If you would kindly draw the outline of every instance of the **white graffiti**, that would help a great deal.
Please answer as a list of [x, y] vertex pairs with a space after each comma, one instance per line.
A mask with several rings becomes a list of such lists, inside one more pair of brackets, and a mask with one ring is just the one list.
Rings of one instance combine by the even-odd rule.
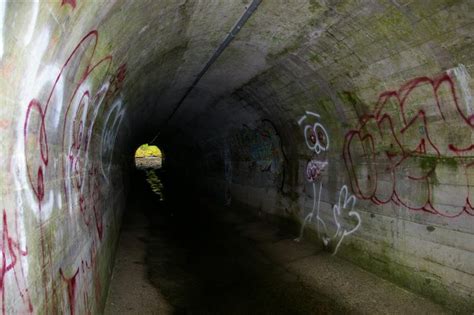
[[[41, 92], [48, 84], [52, 85], [59, 71], [59, 67], [53, 65], [47, 66], [40, 72], [41, 59], [46, 52], [50, 37], [50, 33], [48, 29], [43, 29], [39, 36], [35, 39], [33, 44], [35, 53], [31, 54], [27, 64], [22, 87], [21, 100], [21, 104], [29, 104], [27, 103]], [[27, 163], [27, 158], [25, 154], [26, 146], [22, 136], [24, 133], [24, 122], [21, 118], [16, 128], [17, 138], [17, 143], [15, 147], [14, 172], [14, 178], [16, 187], [18, 191], [23, 193], [18, 195], [18, 204], [23, 204], [22, 195], [25, 195], [27, 204], [32, 205], [33, 212], [39, 219], [39, 203], [32, 189], [24, 189], [30, 186], [28, 170], [25, 166]], [[42, 217], [46, 219], [51, 215], [54, 203], [54, 192], [50, 191], [47, 195], [47, 199], [42, 206], [41, 213]], [[61, 89], [58, 93], [52, 96], [52, 100], [62, 101], [56, 105], [62, 106], [63, 88], [63, 81], [58, 82]], [[23, 106], [21, 110], [21, 117], [27, 117], [27, 107]], [[47, 176], [48, 169], [44, 169], [43, 176]]]
[[4, 39], [3, 35], [4, 31], [4, 25], [6, 6], [6, 1], [0, 1], [0, 60], [2, 59], [4, 51]]
[[303, 237], [304, 230], [306, 225], [308, 222], [312, 222], [314, 216], [317, 225], [316, 229], [318, 233], [318, 237], [322, 238], [321, 237], [320, 232], [320, 225], [322, 225], [326, 231], [327, 229], [326, 225], [324, 221], [320, 216], [320, 205], [322, 186], [322, 182], [320, 182], [319, 185], [319, 189], [317, 201], [316, 200], [316, 184], [312, 182], [313, 194], [313, 205], [312, 210], [305, 218], [301, 227], [300, 234], [296, 241], [300, 241]]
[[[361, 220], [360, 216], [354, 209], [356, 201], [356, 197], [348, 192], [348, 189], [346, 185], [343, 185], [339, 193], [338, 203], [333, 206], [333, 215], [335, 224], [337, 228], [335, 234], [330, 238], [323, 238], [325, 245], [328, 245], [331, 240], [338, 240], [334, 250], [334, 254], [336, 254], [345, 236], [347, 236], [357, 231], [361, 224]], [[343, 220], [344, 216], [342, 215], [343, 211], [347, 211], [348, 217], [355, 217], [357, 220], [357, 224], [351, 229], [347, 229], [344, 225]]]
[[[336, 254], [345, 237], [353, 233], [358, 230], [361, 224], [361, 220], [360, 216], [354, 209], [357, 200], [355, 196], [350, 194], [346, 185], [341, 186], [338, 196], [338, 202], [332, 207], [332, 221], [331, 229], [321, 216], [320, 207], [321, 203], [322, 183], [322, 176], [328, 165], [328, 161], [320, 158], [327, 158], [327, 156], [322, 156], [323, 153], [327, 153], [329, 148], [329, 136], [327, 131], [323, 125], [318, 121], [312, 124], [307, 124], [303, 127], [306, 146], [320, 159], [313, 159], [308, 162], [305, 170], [306, 180], [311, 184], [313, 204], [311, 212], [304, 219], [301, 227], [299, 237], [294, 240], [299, 242], [303, 237], [304, 231], [307, 224], [314, 222], [318, 236], [326, 247], [333, 243], [333, 255]], [[319, 119], [321, 118], [319, 114], [307, 111], [298, 121], [298, 125], [302, 125], [308, 118]], [[355, 218], [357, 222], [351, 229], [351, 224], [345, 222], [345, 217]], [[332, 234], [330, 230], [335, 230]]]
[[[115, 101], [125, 78], [126, 64], [121, 65], [115, 74], [112, 69], [113, 56], [97, 52], [98, 30], [91, 30], [76, 42], [76, 36], [70, 38], [52, 35], [61, 25], [51, 26], [52, 18], [56, 19], [59, 3], [49, 6], [38, 0], [22, 2], [0, 0], [0, 63], [4, 62], [6, 86], [11, 87], [0, 92], [2, 101], [12, 100], [12, 105], [7, 105], [0, 127], [9, 130], [10, 143], [5, 143], [5, 169], [13, 173], [5, 183], [12, 181], [13, 187], [7, 187], [7, 198], [2, 199], [0, 230], [3, 236], [3, 257], [5, 269], [2, 276], [3, 295], [0, 305], [4, 313], [32, 314], [37, 313], [73, 313], [74, 306], [84, 306], [77, 314], [93, 310], [92, 297], [99, 298], [103, 290], [96, 261], [97, 252], [108, 232], [110, 206], [102, 200], [105, 190], [100, 168], [109, 170], [113, 146], [124, 113], [122, 100]], [[68, 300], [72, 306], [59, 312], [61, 306], [68, 307]], [[99, 157], [110, 163], [101, 165]], [[78, 287], [72, 293], [70, 285]], [[77, 297], [77, 303], [70, 300]], [[43, 18], [38, 14], [45, 13]]]
[[[322, 124], [316, 121], [313, 125], [306, 125], [304, 128], [304, 135], [307, 147], [312, 151], [319, 155], [322, 152], [328, 151], [329, 147], [329, 138], [328, 133]], [[308, 115], [313, 117], [320, 118], [319, 114], [307, 111], [305, 115], [298, 120], [298, 124], [301, 125], [308, 117]]]
[[[28, 5], [31, 9], [31, 14], [28, 18], [28, 26], [24, 32], [24, 36], [22, 41], [25, 48], [30, 43], [33, 37], [38, 16], [39, 12], [39, 0], [32, 0]], [[5, 19], [8, 0], [1, 0], [0, 3], [0, 61], [3, 58], [5, 41], [4, 36], [4, 29]]]
[[[107, 93], [109, 89], [110, 85], [107, 80], [98, 91], [95, 95], [93, 102], [94, 110], [90, 119], [90, 126], [86, 129], [88, 129], [86, 137], [86, 141], [85, 148], [89, 148], [92, 139], [92, 135], [97, 117], [101, 108], [103, 104]], [[88, 169], [90, 155], [88, 153], [85, 158], [85, 166], [83, 172], [83, 176], [87, 176], [86, 175]]]
[[465, 104], [466, 111], [466, 115], [470, 116], [473, 112], [472, 105], [473, 107], [473, 99], [471, 94], [471, 90], [469, 86], [469, 82], [471, 81], [471, 77], [466, 68], [463, 64], [459, 64], [458, 66], [447, 71], [457, 80], [460, 87], [461, 94], [463, 95], [462, 100]]
[[27, 29], [25, 33], [25, 37], [23, 38], [23, 42], [24, 46], [26, 46], [30, 43], [33, 36], [37, 19], [39, 11], [39, 0], [33, 0], [31, 3], [31, 10], [32, 12], [31, 17], [29, 20], [29, 24]]
[[103, 129], [101, 140], [101, 161], [102, 159], [101, 168], [102, 174], [107, 183], [109, 182], [109, 178], [112, 161], [115, 142], [121, 123], [125, 113], [123, 106], [122, 100], [119, 98], [114, 102], [109, 111], [106, 117], [105, 123]]
[[66, 180], [64, 182], [70, 215], [73, 215], [73, 211], [79, 207], [81, 193], [76, 193], [86, 187], [83, 184], [84, 174], [79, 171], [87, 169], [83, 166], [84, 160], [87, 155], [87, 149], [84, 145], [85, 141], [84, 136], [87, 131], [86, 125], [88, 112], [90, 103], [90, 99], [89, 92], [91, 88], [89, 84], [82, 84], [77, 91], [71, 103], [71, 107], [67, 110], [63, 128], [64, 132], [63, 148], [66, 152], [63, 157], [63, 166]]

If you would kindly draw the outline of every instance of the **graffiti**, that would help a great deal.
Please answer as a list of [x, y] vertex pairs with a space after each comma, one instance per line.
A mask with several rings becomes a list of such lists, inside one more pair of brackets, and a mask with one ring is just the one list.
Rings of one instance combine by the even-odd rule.
[[461, 91], [462, 96], [461, 100], [464, 101], [465, 111], [466, 116], [469, 116], [473, 114], [473, 108], [472, 110], [473, 103], [473, 99], [471, 94], [471, 90], [469, 84], [471, 77], [464, 65], [460, 64], [458, 67], [454, 68], [449, 71], [456, 80], [460, 88], [460, 93]]
[[328, 163], [329, 162], [325, 161], [312, 160], [308, 162], [306, 169], [306, 177], [309, 182], [314, 182], [318, 181], [321, 177], [323, 171], [326, 167]]
[[273, 126], [266, 122], [262, 122], [256, 129], [252, 129], [245, 125], [233, 138], [233, 150], [232, 154], [237, 160], [244, 161], [251, 161], [256, 168], [263, 172], [278, 172], [278, 169], [281, 163], [281, 151], [279, 143], [279, 137], [277, 136]]
[[76, 281], [77, 276], [79, 272], [79, 268], [77, 268], [76, 272], [70, 277], [69, 278], [65, 276], [61, 268], [60, 267], [59, 271], [62, 278], [67, 284], [67, 290], [69, 303], [70, 311], [70, 315], [74, 315], [75, 311], [74, 313], [75, 307], [74, 309], [75, 301]]
[[[87, 174], [89, 179], [87, 182], [87, 187], [80, 187], [81, 189], [78, 195], [79, 197], [79, 206], [80, 212], [83, 218], [85, 225], [90, 228], [91, 223], [94, 219], [97, 235], [100, 241], [102, 240], [103, 232], [103, 227], [102, 216], [99, 211], [100, 193], [99, 175], [98, 168], [93, 165], [89, 170]], [[92, 210], [88, 209], [92, 208]]]
[[276, 183], [281, 181], [283, 177], [283, 168], [284, 156], [282, 151], [280, 138], [275, 128], [271, 122], [267, 120], [262, 120], [254, 129], [246, 125], [236, 131], [233, 136], [229, 139], [230, 153], [230, 159], [232, 162], [232, 167], [234, 171], [232, 182], [237, 183], [248, 180], [249, 177], [253, 177], [256, 183], [262, 185], [266, 185], [270, 182]]
[[[69, 99], [63, 115], [62, 138], [63, 152], [67, 152], [62, 162], [62, 166], [66, 198], [69, 203], [70, 213], [77, 205], [80, 197], [73, 200], [74, 188], [79, 191], [84, 187], [84, 178], [90, 169], [88, 165], [88, 150], [95, 121], [103, 104], [107, 104], [109, 100], [117, 94], [108, 92], [110, 84], [106, 82], [93, 97], [87, 80], [94, 71], [99, 72], [103, 71], [108, 72], [113, 58], [108, 55], [92, 65], [92, 60], [98, 40], [98, 35], [97, 31], [92, 31], [83, 38], [67, 59], [66, 63], [60, 68], [59, 73], [53, 81], [49, 73], [56, 67], [47, 68], [47, 76], [39, 75], [46, 83], [52, 81], [52, 86], [44, 106], [38, 99], [32, 99], [29, 103], [23, 128], [25, 156], [35, 147], [39, 155], [36, 163], [34, 158], [29, 158], [25, 161], [27, 178], [30, 183], [35, 197], [41, 207], [46, 195], [44, 178], [50, 168], [49, 159], [48, 136], [47, 132], [46, 121], [52, 121], [55, 128], [59, 124], [63, 99]], [[72, 63], [76, 65], [84, 63], [84, 74], [71, 78], [77, 83], [69, 98], [64, 89], [64, 78], [71, 75], [73, 69], [69, 69]], [[48, 116], [48, 109], [52, 104], [55, 108], [52, 118]], [[119, 68], [121, 77], [123, 81], [123, 65]], [[84, 58], [89, 50], [92, 56], [87, 59]], [[76, 179], [69, 181], [73, 174]], [[115, 110], [117, 106], [113, 105], [111, 111]], [[51, 172], [55, 171], [53, 166]], [[119, 127], [114, 123], [115, 128]]]
[[[23, 149], [25, 157], [25, 165], [26, 175], [38, 204], [40, 211], [45, 208], [42, 205], [46, 194], [44, 181], [44, 177], [50, 172], [55, 172], [54, 167], [50, 167], [49, 158], [48, 137], [46, 125], [46, 121], [53, 121], [56, 126], [58, 123], [63, 99], [69, 99], [64, 116], [63, 131], [63, 148], [65, 145], [65, 131], [69, 121], [75, 118], [70, 116], [72, 108], [83, 107], [88, 100], [90, 93], [86, 84], [87, 77], [102, 64], [109, 66], [111, 59], [109, 56], [101, 60], [95, 65], [86, 67], [83, 78], [79, 78], [78, 75], [71, 77], [72, 81], [77, 83], [76, 88], [72, 92], [70, 97], [67, 96], [67, 90], [64, 90], [64, 78], [72, 74], [71, 64], [80, 64], [88, 51], [88, 46], [92, 43], [92, 52], [94, 52], [97, 38], [98, 35], [96, 31], [92, 31], [84, 37], [68, 58], [66, 62], [60, 69], [58, 73], [53, 80], [51, 72], [57, 68], [53, 66], [48, 68], [45, 75], [41, 74], [38, 78], [46, 81], [37, 85], [41, 88], [51, 82], [52, 86], [47, 94], [47, 99], [43, 102], [34, 98], [29, 102], [25, 116], [26, 116], [23, 127], [23, 139], [24, 137]], [[52, 112], [54, 116], [48, 116], [50, 105], [55, 107]], [[38, 158], [32, 156], [27, 152], [34, 152], [38, 152]], [[51, 198], [53, 193], [52, 189], [49, 189]], [[35, 93], [40, 94], [40, 89]], [[86, 60], [87, 64], [92, 60]], [[49, 213], [52, 207], [48, 207]]]
[[[41, 57], [48, 46], [49, 32], [45, 31], [34, 43], [38, 50], [38, 59], [31, 59], [29, 67], [31, 73], [25, 80], [27, 86], [32, 85], [24, 97], [27, 101], [21, 131], [22, 138], [17, 147], [19, 159], [15, 161], [16, 165], [15, 180], [16, 184], [27, 197], [38, 220], [40, 240], [42, 276], [45, 304], [45, 312], [51, 312], [55, 305], [56, 294], [52, 269], [52, 244], [44, 242], [52, 231], [46, 232], [44, 226], [51, 215], [56, 202], [58, 208], [62, 208], [63, 194], [69, 211], [68, 229], [70, 233], [82, 233], [87, 231], [96, 244], [103, 239], [104, 227], [101, 202], [101, 179], [107, 180], [105, 171], [110, 169], [110, 157], [105, 166], [91, 161], [98, 161], [105, 150], [101, 148], [91, 150], [91, 147], [100, 142], [99, 148], [105, 142], [113, 144], [123, 113], [121, 100], [117, 100], [126, 75], [126, 64], [120, 65], [114, 75], [109, 75], [113, 57], [109, 55], [94, 61], [99, 34], [94, 30], [85, 35], [78, 43], [62, 65], [45, 65], [39, 73]], [[100, 126], [102, 139], [92, 141], [92, 135]], [[92, 84], [92, 77], [103, 83], [95, 92]], [[61, 178], [62, 193], [58, 188], [50, 178]], [[95, 126], [98, 116], [106, 116], [105, 121], [99, 126]], [[62, 154], [55, 155], [51, 154], [50, 143], [54, 143], [54, 149]], [[77, 223], [76, 216], [82, 218], [83, 225]], [[18, 204], [24, 203], [21, 197]], [[25, 185], [31, 189], [25, 190]]]
[[31, 41], [33, 37], [34, 32], [37, 19], [39, 11], [39, 0], [33, 0], [31, 3], [31, 11], [32, 13], [29, 22], [27, 30], [23, 39], [23, 43], [26, 47]]
[[2, 60], [4, 52], [4, 34], [3, 36], [4, 30], [5, 13], [6, 9], [6, 1], [0, 1], [0, 60]]
[[[338, 240], [334, 250], [334, 254], [337, 253], [339, 247], [345, 237], [357, 231], [361, 224], [361, 220], [360, 216], [354, 209], [356, 201], [356, 196], [349, 194], [348, 189], [346, 185], [343, 185], [339, 193], [338, 203], [333, 206], [333, 215], [335, 224], [337, 228], [335, 234], [330, 238], [324, 237], [323, 240], [326, 246], [332, 238], [333, 239]], [[357, 223], [351, 230], [349, 224], [348, 228], [344, 222], [345, 217], [352, 217], [356, 218]], [[345, 210], [347, 214], [346, 216], [342, 215]]]
[[[101, 286], [98, 272], [95, 268], [97, 257], [97, 243], [93, 241], [89, 251], [87, 254], [89, 258], [83, 258], [77, 266], [67, 269], [59, 268], [59, 274], [63, 282], [66, 286], [65, 294], [67, 295], [66, 300], [68, 301], [69, 313], [73, 315], [77, 313], [83, 314], [90, 313], [90, 303], [88, 293], [92, 291], [92, 287], [94, 284], [96, 291], [96, 304], [100, 299]], [[72, 270], [72, 272], [66, 274], [65, 270]], [[81, 296], [83, 300], [78, 300]]]
[[[318, 122], [316, 122], [312, 125], [306, 125], [304, 129], [304, 133], [306, 144], [309, 149], [317, 154], [327, 151], [329, 148], [329, 139], [328, 134], [325, 128]], [[309, 117], [307, 116], [312, 116], [316, 118], [320, 118], [320, 115], [312, 112], [307, 111], [306, 115], [302, 116], [298, 122], [299, 125]]]
[[[24, 35], [21, 41], [25, 47], [29, 45], [33, 37], [38, 16], [39, 12], [39, 0], [33, 0], [27, 5], [30, 7], [29, 14], [31, 12], [26, 21], [28, 21], [26, 25], [27, 25], [26, 29], [23, 33]], [[1, 61], [4, 53], [4, 41], [5, 43], [4, 34], [4, 28], [6, 12], [7, 5], [8, 1], [4, 0], [5, 1], [0, 1], [0, 59]], [[15, 18], [18, 19], [16, 12], [15, 14]], [[8, 31], [7, 34], [8, 37]]]
[[69, 5], [74, 9], [75, 9], [77, 4], [76, 0], [61, 0], [61, 6], [68, 5]]
[[[22, 96], [22, 103], [29, 103], [33, 96], [39, 94], [42, 87], [55, 81], [59, 69], [54, 66], [45, 67], [43, 71], [38, 74], [41, 62], [41, 57], [46, 52], [50, 35], [48, 31], [44, 29], [39, 37], [35, 39], [34, 45], [36, 54], [29, 60], [28, 71], [25, 77], [25, 87], [29, 87]], [[24, 192], [19, 197], [18, 203], [20, 209], [23, 202], [23, 195], [27, 198], [28, 203], [36, 210], [32, 212], [38, 217], [39, 215], [39, 207], [38, 196], [41, 197], [36, 191], [30, 190], [25, 190], [22, 188], [31, 186], [30, 177], [25, 166], [29, 157], [24, 154], [26, 149], [24, 140], [25, 124], [20, 122], [17, 126], [18, 143], [15, 147], [15, 156], [18, 157], [14, 160], [15, 166], [15, 183], [18, 190]], [[52, 210], [53, 202], [53, 191], [48, 192], [48, 199], [42, 205], [41, 216], [48, 218]], [[39, 178], [43, 175], [43, 170], [39, 168], [39, 163], [35, 163], [35, 167], [41, 175]], [[33, 102], [21, 115], [26, 117], [26, 112], [37, 102]], [[29, 145], [36, 147], [38, 141], [32, 140]], [[35, 119], [36, 130], [38, 130], [39, 120], [36, 116]], [[55, 95], [51, 97], [53, 102], [61, 98]], [[61, 81], [57, 81], [60, 85]], [[40, 181], [40, 188], [42, 186]]]
[[[101, 155], [102, 165], [101, 163], [103, 177], [108, 182], [112, 162], [113, 150], [115, 145], [115, 141], [121, 124], [125, 114], [125, 110], [121, 98], [117, 98], [110, 108], [106, 116], [101, 142]], [[114, 97], [121, 91], [126, 74], [127, 69], [126, 64], [122, 64], [117, 70], [115, 74], [110, 81], [110, 88], [107, 92], [107, 96], [109, 99]]]
[[[397, 90], [389, 90], [380, 94], [373, 112], [360, 117], [358, 127], [346, 133], [343, 151], [344, 161], [351, 180], [351, 187], [358, 198], [370, 201], [377, 205], [392, 203], [414, 211], [419, 211], [450, 218], [466, 215], [474, 216], [473, 158], [474, 146], [471, 140], [474, 126], [474, 117], [471, 113], [471, 96], [466, 82], [469, 77], [464, 67], [461, 66], [434, 78], [418, 77], [404, 84]], [[457, 180], [455, 194], [443, 194], [441, 189], [446, 189], [453, 178]], [[458, 94], [455, 80], [462, 89], [462, 93]], [[464, 100], [465, 106], [460, 106]]]
[[101, 139], [101, 147], [102, 173], [106, 181], [109, 182], [109, 176], [112, 162], [113, 152], [118, 131], [125, 113], [125, 109], [121, 108], [123, 107], [122, 101], [119, 99], [114, 102], [114, 103], [107, 114], [104, 127]]
[[110, 85], [111, 87], [108, 91], [108, 96], [113, 95], [117, 95], [117, 93], [119, 93], [123, 86], [124, 81], [126, 76], [127, 68], [127, 64], [123, 64], [118, 67], [118, 68], [116, 72], [112, 77], [110, 81]]
[[7, 276], [10, 275], [9, 278], [11, 284], [9, 288], [16, 287], [23, 303], [25, 313], [32, 313], [33, 309], [26, 282], [26, 274], [24, 266], [25, 262], [21, 259], [29, 254], [25, 246], [23, 250], [20, 241], [18, 220], [15, 220], [16, 236], [16, 240], [11, 236], [8, 228], [7, 215], [4, 208], [2, 215], [2, 233], [1, 248], [0, 283], [0, 289], [2, 310], [2, 314], [6, 314], [6, 289]]
[[318, 236], [326, 247], [333, 244], [333, 255], [336, 254], [345, 237], [353, 233], [358, 230], [361, 224], [361, 220], [360, 215], [353, 209], [357, 200], [355, 196], [350, 194], [346, 185], [342, 186], [338, 194], [337, 202], [332, 209], [332, 220], [331, 225], [324, 220], [321, 216], [320, 205], [321, 205], [322, 177], [328, 165], [327, 155], [330, 141], [328, 133], [326, 129], [320, 122], [320, 115], [316, 113], [307, 111], [298, 121], [299, 126], [308, 121], [316, 120], [314, 123], [306, 123], [303, 129], [303, 133], [307, 148], [312, 152], [313, 158], [307, 163], [305, 171], [305, 177], [312, 189], [312, 208], [309, 214], [305, 217], [301, 226], [299, 237], [294, 240], [299, 241], [302, 239], [306, 225], [314, 222]]

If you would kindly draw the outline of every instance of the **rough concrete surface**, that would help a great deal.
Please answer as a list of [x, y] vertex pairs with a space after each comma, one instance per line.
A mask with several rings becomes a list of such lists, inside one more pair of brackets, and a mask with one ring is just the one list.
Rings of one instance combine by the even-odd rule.
[[[149, 231], [149, 224], [142, 212], [132, 208], [128, 210], [124, 219], [124, 224], [122, 228], [111, 281], [104, 313], [105, 315], [122, 314], [172, 314], [172, 309], [157, 288], [152, 286], [147, 276], [147, 268], [145, 260], [146, 250], [145, 240]], [[132, 216], [129, 212], [134, 211]]]
[[158, 157], [135, 157], [135, 166], [139, 169], [145, 170], [148, 169], [160, 169], [162, 166], [162, 158]]
[[[242, 231], [242, 235], [255, 241], [257, 246], [271, 262], [280, 266], [289, 274], [295, 277], [302, 283], [318, 293], [329, 297], [350, 313], [359, 314], [449, 314], [450, 311], [422, 297], [397, 286], [355, 266], [348, 262], [334, 256], [311, 243], [305, 241], [297, 243], [294, 238], [279, 238], [275, 228], [268, 223], [256, 221], [240, 225], [238, 230]], [[269, 237], [268, 233], [270, 229], [275, 229], [273, 236]]]

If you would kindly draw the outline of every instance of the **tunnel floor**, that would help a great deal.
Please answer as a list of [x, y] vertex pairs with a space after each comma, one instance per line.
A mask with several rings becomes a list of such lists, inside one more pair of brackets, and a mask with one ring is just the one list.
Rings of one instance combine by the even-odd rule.
[[161, 202], [161, 196], [154, 195], [143, 179], [135, 184], [128, 211], [124, 217], [121, 237], [105, 314], [329, 314], [379, 312], [396, 314], [404, 311], [442, 314], [444, 310], [431, 302], [397, 287], [328, 254], [313, 244], [294, 242], [295, 232], [290, 226], [276, 222], [270, 223], [249, 212], [218, 206], [198, 196], [173, 194], [183, 189], [165, 190], [165, 200]]

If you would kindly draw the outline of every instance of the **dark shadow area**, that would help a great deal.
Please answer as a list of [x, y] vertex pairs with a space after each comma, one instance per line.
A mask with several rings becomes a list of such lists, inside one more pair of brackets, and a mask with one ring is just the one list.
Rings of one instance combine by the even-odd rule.
[[[146, 261], [149, 281], [158, 289], [173, 308], [175, 314], [330, 314], [343, 312], [333, 301], [316, 293], [303, 285], [297, 277], [273, 262], [260, 251], [253, 240], [242, 236], [238, 227], [254, 222], [257, 218], [249, 214], [241, 213], [237, 214], [226, 207], [214, 205], [195, 192], [192, 179], [178, 172], [171, 173], [160, 169], [157, 173], [163, 183], [165, 200], [161, 202], [159, 196], [153, 193], [145, 178], [145, 171], [135, 171], [132, 175], [132, 198], [139, 201], [135, 207], [125, 214], [124, 229], [133, 219], [134, 211], [144, 211], [149, 224], [149, 230], [146, 237], [142, 239], [146, 246]], [[290, 238], [295, 236], [281, 230], [278, 234], [281, 238]]]

